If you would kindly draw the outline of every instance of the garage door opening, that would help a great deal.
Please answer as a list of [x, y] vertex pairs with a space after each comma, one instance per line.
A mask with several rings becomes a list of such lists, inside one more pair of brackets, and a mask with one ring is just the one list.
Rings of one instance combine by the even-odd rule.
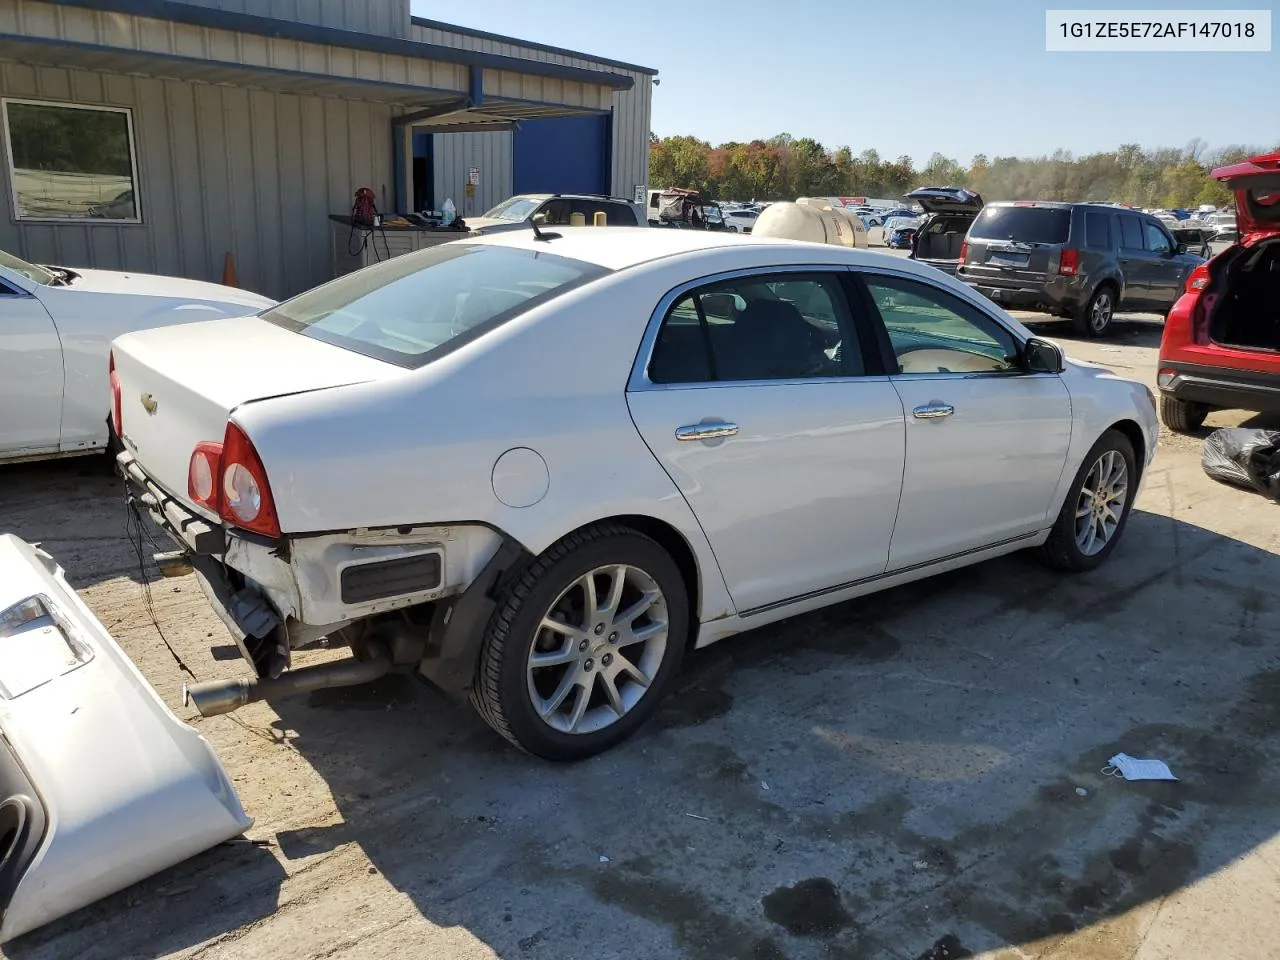
[[612, 118], [609, 114], [522, 120], [513, 132], [513, 193], [571, 193], [608, 194], [610, 189]]

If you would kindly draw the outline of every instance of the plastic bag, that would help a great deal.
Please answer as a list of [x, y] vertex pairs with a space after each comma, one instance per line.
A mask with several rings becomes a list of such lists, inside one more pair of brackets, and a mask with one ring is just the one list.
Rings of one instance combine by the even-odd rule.
[[1202, 467], [1209, 476], [1219, 481], [1259, 492], [1280, 503], [1280, 431], [1237, 428], [1225, 428], [1214, 431], [1204, 442], [1202, 452]]

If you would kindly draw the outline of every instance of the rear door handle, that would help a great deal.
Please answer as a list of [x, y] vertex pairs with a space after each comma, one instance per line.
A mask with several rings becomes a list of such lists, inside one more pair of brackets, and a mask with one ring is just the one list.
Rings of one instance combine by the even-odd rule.
[[738, 425], [730, 422], [720, 421], [716, 422], [706, 422], [678, 427], [675, 431], [675, 438], [679, 441], [700, 441], [724, 438], [736, 435], [739, 431]]
[[954, 406], [938, 401], [934, 401], [915, 407], [913, 411], [913, 416], [918, 419], [938, 419], [951, 416], [954, 412]]

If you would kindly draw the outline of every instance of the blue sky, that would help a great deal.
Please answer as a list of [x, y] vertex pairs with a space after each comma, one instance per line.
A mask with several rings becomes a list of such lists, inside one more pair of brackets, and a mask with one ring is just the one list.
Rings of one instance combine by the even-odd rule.
[[[714, 143], [767, 137], [780, 132], [813, 137], [830, 147], [848, 144], [857, 152], [872, 146], [886, 157], [909, 154], [920, 166], [935, 149], [965, 163], [975, 154], [1032, 156], [1062, 147], [1078, 154], [1113, 149], [1121, 143], [1180, 147], [1199, 136], [1212, 147], [1238, 143], [1272, 146], [1280, 143], [1280, 114], [1273, 101], [1280, 84], [1280, 15], [1273, 0], [1198, 1], [1187, 9], [1273, 9], [1273, 50], [1268, 53], [1046, 53], [1044, 36], [1045, 8], [1103, 8], [1103, 3], [930, 0], [652, 0], [642, 3], [603, 0], [485, 0], [462, 5], [412, 0], [413, 14], [649, 66], [660, 70], [661, 83], [654, 91], [652, 128], [660, 135], [691, 133]], [[1113, 9], [1170, 9], [1170, 5], [1124, 0]]]

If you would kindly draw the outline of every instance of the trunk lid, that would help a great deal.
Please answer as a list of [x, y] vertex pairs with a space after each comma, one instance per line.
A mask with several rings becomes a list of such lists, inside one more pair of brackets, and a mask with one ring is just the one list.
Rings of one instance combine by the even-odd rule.
[[906, 199], [912, 200], [919, 204], [926, 214], [941, 213], [962, 213], [977, 214], [984, 206], [981, 196], [966, 189], [954, 187], [924, 187], [907, 194]]
[[1212, 177], [1223, 182], [1235, 193], [1237, 227], [1242, 240], [1253, 234], [1268, 236], [1280, 235], [1280, 153], [1255, 157], [1239, 163], [1214, 169]]
[[255, 317], [216, 320], [136, 332], [120, 337], [111, 345], [121, 390], [122, 436], [147, 474], [171, 494], [191, 506], [187, 493], [188, 462], [197, 443], [204, 441], [221, 442], [231, 412], [246, 402], [403, 375], [404, 369], [288, 330]]

